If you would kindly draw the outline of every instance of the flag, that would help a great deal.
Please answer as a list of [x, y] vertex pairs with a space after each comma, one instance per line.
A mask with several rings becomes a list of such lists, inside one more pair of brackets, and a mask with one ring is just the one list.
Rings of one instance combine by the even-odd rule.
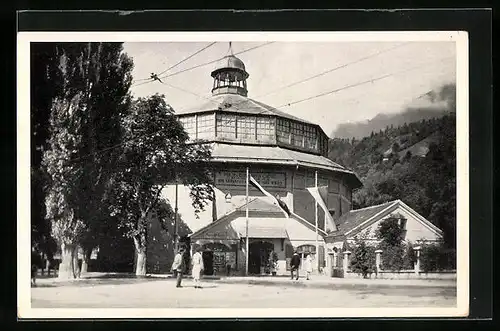
[[307, 189], [311, 194], [320, 207], [324, 210], [326, 220], [328, 221], [333, 231], [336, 231], [336, 226], [334, 221], [319, 191], [319, 187], [308, 187]]
[[265, 195], [271, 198], [278, 206], [282, 211], [287, 218], [289, 218], [291, 214], [291, 213], [285, 202], [284, 202], [280, 199], [274, 196], [268, 192], [250, 175], [249, 177], [251, 185], [254, 187], [264, 194]]

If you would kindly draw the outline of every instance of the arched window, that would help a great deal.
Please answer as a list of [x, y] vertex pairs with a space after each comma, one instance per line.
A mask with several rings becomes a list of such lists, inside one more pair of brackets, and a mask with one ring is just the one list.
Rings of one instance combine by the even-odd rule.
[[316, 252], [316, 247], [313, 245], [302, 245], [298, 247], [297, 248], [297, 253], [300, 254], [308, 255], [309, 254], [315, 254]]

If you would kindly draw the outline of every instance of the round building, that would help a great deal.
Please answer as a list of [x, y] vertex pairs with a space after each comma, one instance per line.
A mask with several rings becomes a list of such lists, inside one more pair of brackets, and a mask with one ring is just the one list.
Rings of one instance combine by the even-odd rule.
[[[177, 114], [192, 142], [206, 143], [212, 145], [212, 160], [214, 168], [215, 199], [203, 212], [196, 216], [192, 207], [188, 188], [179, 186], [176, 194], [175, 186], [171, 185], [164, 190], [164, 195], [174, 207], [176, 195], [179, 207], [178, 235], [188, 235], [192, 245], [202, 245], [206, 274], [228, 273], [233, 274], [245, 274], [248, 260], [248, 270], [249, 274], [289, 273], [289, 261], [295, 250], [304, 257], [308, 254], [312, 254], [314, 269], [321, 270], [327, 262], [325, 254], [325, 237], [335, 229], [335, 219], [351, 210], [353, 190], [361, 186], [361, 182], [353, 172], [328, 159], [328, 137], [319, 125], [296, 117], [248, 97], [247, 80], [250, 76], [242, 60], [231, 54], [223, 58], [211, 73], [213, 84], [211, 100], [192, 109]], [[173, 254], [168, 246], [170, 234], [163, 233], [159, 225], [152, 222], [148, 250], [148, 269], [152, 272], [161, 272], [170, 267]], [[248, 202], [246, 194], [247, 168], [250, 179]], [[246, 237], [249, 238], [247, 251]], [[248, 209], [248, 224], [246, 215]]]

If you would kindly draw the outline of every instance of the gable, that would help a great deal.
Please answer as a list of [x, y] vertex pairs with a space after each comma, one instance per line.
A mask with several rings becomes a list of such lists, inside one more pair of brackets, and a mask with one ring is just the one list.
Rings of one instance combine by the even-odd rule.
[[363, 235], [369, 240], [377, 240], [376, 232], [380, 224], [385, 220], [396, 214], [399, 214], [406, 219], [406, 231], [404, 240], [412, 242], [424, 239], [434, 241], [442, 239], [442, 236], [439, 230], [435, 229], [428, 221], [422, 218], [408, 207], [398, 204], [398, 206], [370, 222], [361, 228], [349, 234], [348, 239], [353, 239], [357, 236]]
[[[231, 213], [246, 202], [246, 197], [237, 196], [232, 197], [230, 202], [226, 202], [225, 194], [226, 193], [215, 187], [213, 187], [215, 195], [215, 211], [213, 204], [210, 202], [206, 204], [205, 209], [197, 214], [195, 213], [195, 209], [192, 205], [192, 200], [190, 196], [190, 191], [189, 187], [182, 185], [178, 185], [177, 192], [178, 211], [179, 217], [193, 233], [213, 223], [214, 213], [217, 220]], [[166, 185], [162, 192], [162, 197], [166, 199], [173, 208], [175, 204], [175, 185]]]
[[218, 222], [213, 224], [213, 226], [208, 227], [192, 235], [192, 238], [197, 239], [219, 240], [224, 239], [239, 239], [240, 236], [237, 230], [232, 225], [232, 221], [235, 217], [228, 216]]

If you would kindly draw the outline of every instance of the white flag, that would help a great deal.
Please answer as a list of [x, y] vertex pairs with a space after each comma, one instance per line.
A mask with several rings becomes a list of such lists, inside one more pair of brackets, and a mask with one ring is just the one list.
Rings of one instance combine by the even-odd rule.
[[329, 224], [332, 230], [333, 231], [337, 231], [336, 226], [334, 221], [323, 199], [320, 194], [319, 189], [318, 187], [308, 187], [307, 189], [311, 194], [320, 207], [322, 208], [325, 214], [325, 217]]
[[279, 199], [268, 192], [250, 175], [250, 182], [251, 184], [265, 195], [269, 197], [274, 201], [284, 214], [286, 218], [289, 218], [291, 214], [289, 209], [287, 205], [280, 199]]

